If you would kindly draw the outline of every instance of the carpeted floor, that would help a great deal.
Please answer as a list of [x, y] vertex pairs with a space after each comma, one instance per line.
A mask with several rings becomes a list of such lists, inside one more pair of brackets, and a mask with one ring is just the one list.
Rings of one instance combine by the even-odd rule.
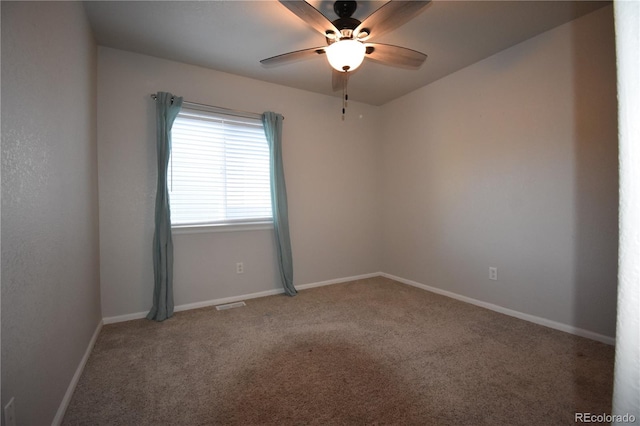
[[246, 301], [247, 306], [224, 311], [207, 308], [176, 313], [173, 318], [162, 323], [140, 320], [104, 326], [67, 410], [63, 425], [345, 425], [352, 424], [443, 425], [574, 425], [574, 412], [610, 413], [614, 351], [611, 346], [546, 328], [379, 277], [306, 290], [295, 297], [274, 296]]

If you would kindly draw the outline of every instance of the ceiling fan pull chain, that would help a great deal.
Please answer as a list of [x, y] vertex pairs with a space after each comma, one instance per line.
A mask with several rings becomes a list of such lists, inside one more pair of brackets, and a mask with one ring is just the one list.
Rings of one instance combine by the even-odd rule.
[[342, 113], [342, 117], [341, 118], [343, 122], [345, 119], [346, 107], [346, 103], [345, 99], [346, 95], [346, 78], [343, 78], [343, 98]]
[[343, 85], [343, 99], [342, 118], [342, 122], [343, 120], [344, 122], [345, 118], [346, 109], [348, 105], [348, 95], [347, 91], [348, 79], [349, 77], [348, 72], [344, 72]]
[[345, 93], [344, 97], [345, 107], [349, 106], [348, 105], [348, 85], [349, 75], [350, 74], [346, 73], [345, 78]]

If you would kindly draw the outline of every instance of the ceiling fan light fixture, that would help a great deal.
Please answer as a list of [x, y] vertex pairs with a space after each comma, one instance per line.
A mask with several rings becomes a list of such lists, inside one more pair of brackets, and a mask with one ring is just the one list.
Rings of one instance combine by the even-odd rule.
[[365, 56], [366, 49], [364, 44], [358, 40], [346, 39], [333, 43], [325, 49], [327, 56], [327, 58], [331, 66], [338, 71], [343, 72], [353, 71], [361, 65]]

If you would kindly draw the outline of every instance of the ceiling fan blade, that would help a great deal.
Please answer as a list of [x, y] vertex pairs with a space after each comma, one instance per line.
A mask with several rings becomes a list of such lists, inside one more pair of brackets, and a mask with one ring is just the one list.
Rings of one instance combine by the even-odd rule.
[[364, 20], [354, 31], [354, 36], [363, 41], [368, 39], [372, 36], [377, 37], [402, 25], [412, 19], [424, 9], [430, 2], [430, 0], [425, 1], [389, 1]]
[[296, 1], [289, 1], [279, 0], [281, 4], [288, 9], [306, 23], [321, 33], [325, 36], [330, 36], [332, 31], [336, 35], [340, 35], [340, 32], [329, 19], [327, 19], [324, 15], [311, 5], [305, 1], [298, 0]]
[[262, 65], [267, 67], [280, 65], [296, 61], [307, 59], [324, 54], [324, 47], [315, 47], [317, 48], [312, 48], [295, 51], [271, 57], [260, 61]]
[[427, 57], [426, 54], [410, 49], [398, 46], [376, 43], [366, 43], [366, 58], [388, 65], [412, 69], [418, 69], [423, 64]]

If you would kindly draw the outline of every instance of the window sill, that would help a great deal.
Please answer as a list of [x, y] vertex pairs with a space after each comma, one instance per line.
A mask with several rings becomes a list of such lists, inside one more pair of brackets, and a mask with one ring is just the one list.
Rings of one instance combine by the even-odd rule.
[[270, 221], [266, 222], [256, 222], [237, 224], [227, 224], [205, 225], [194, 225], [172, 226], [172, 234], [175, 235], [185, 234], [204, 233], [231, 232], [262, 230], [268, 230], [273, 229], [273, 222]]

